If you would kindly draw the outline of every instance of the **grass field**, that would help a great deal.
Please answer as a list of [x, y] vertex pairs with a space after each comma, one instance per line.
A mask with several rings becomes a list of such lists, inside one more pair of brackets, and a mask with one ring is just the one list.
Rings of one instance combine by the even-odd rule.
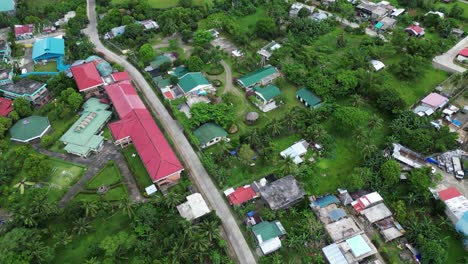
[[36, 72], [57, 72], [57, 62], [53, 61], [55, 62], [49, 62], [44, 65], [43, 65], [40, 63], [35, 65], [34, 68]]
[[101, 186], [105, 185], [107, 186], [115, 184], [121, 181], [121, 176], [119, 171], [115, 164], [108, 163], [92, 180], [87, 183], [87, 187], [92, 188], [98, 188]]
[[255, 25], [255, 23], [261, 19], [266, 17], [267, 16], [265, 7], [258, 7], [255, 13], [247, 16], [242, 17], [236, 21], [242, 31], [246, 32], [251, 30], [250, 29]]
[[55, 201], [59, 200], [74, 183], [78, 181], [81, 175], [85, 172], [86, 168], [76, 164], [71, 163], [58, 159], [50, 158], [50, 162], [52, 170], [51, 177], [50, 175], [49, 183], [57, 188], [50, 188], [48, 196], [51, 201]]
[[153, 184], [150, 177], [147, 172], [145, 167], [137, 153], [137, 152], [134, 146], [133, 145], [125, 148], [122, 152], [123, 153], [125, 157], [130, 170], [135, 178], [138, 185], [141, 193], [143, 193], [145, 188], [152, 184]]
[[[50, 135], [55, 138], [58, 139], [66, 132], [75, 121], [79, 119], [79, 115], [73, 115], [72, 117], [68, 118], [51, 120], [51, 125], [53, 129], [52, 133]], [[58, 140], [56, 140], [56, 141], [49, 149], [55, 152], [62, 153], [66, 153], [63, 148], [64, 146], [62, 142]]]
[[[148, 0], [148, 3], [154, 8], [166, 8], [173, 7], [178, 5], [178, 1], [176, 0]], [[210, 0], [195, 0], [193, 1], [195, 5], [203, 5], [206, 3], [211, 4], [212, 1]], [[112, 0], [111, 3], [115, 5], [116, 4], [120, 4], [125, 2], [128, 0]]]

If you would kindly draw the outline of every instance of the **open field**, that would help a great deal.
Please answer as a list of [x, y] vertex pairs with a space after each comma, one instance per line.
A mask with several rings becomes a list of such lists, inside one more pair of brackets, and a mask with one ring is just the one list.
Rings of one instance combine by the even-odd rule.
[[135, 147], [131, 145], [122, 150], [123, 155], [124, 155], [127, 162], [129, 168], [135, 178], [141, 192], [143, 193], [145, 188], [152, 184], [153, 184], [149, 175], [145, 168], [143, 163], [137, 153]]
[[61, 160], [53, 158], [50, 158], [50, 162], [52, 170], [49, 182], [51, 186], [48, 197], [51, 201], [55, 201], [59, 200], [74, 183], [80, 179], [81, 175], [85, 172], [86, 168], [76, 164], [71, 163]]
[[108, 163], [93, 179], [87, 183], [87, 187], [94, 188], [98, 188], [101, 186], [105, 185], [107, 186], [115, 184], [121, 181], [121, 176], [119, 171], [116, 165]]
[[266, 17], [266, 10], [264, 7], [260, 7], [258, 8], [257, 8], [255, 13], [250, 15], [245, 16], [237, 20], [237, 24], [238, 24], [241, 30], [245, 32], [250, 31], [250, 27], [251, 29], [255, 24], [255, 23], [261, 19]]

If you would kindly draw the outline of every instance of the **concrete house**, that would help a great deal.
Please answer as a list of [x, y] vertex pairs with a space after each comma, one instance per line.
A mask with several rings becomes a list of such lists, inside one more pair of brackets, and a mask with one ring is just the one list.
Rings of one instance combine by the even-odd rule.
[[260, 248], [263, 254], [267, 255], [281, 248], [281, 242], [280, 238], [284, 236], [286, 232], [280, 221], [271, 222], [269, 221], [264, 221], [252, 226], [251, 230], [253, 234], [257, 244]]
[[123, 35], [125, 33], [126, 25], [124, 25], [122, 26], [117, 27], [110, 29], [112, 30], [108, 32], [104, 35], [104, 39], [110, 39]]
[[222, 141], [229, 141], [229, 138], [227, 138], [227, 134], [228, 134], [223, 128], [215, 124], [210, 122], [211, 123], [206, 123], [201, 126], [195, 130], [193, 132], [195, 136], [198, 140], [201, 148], [206, 148]]
[[47, 117], [37, 116], [29, 116], [18, 121], [10, 128], [11, 140], [14, 141], [24, 143], [28, 143], [34, 140], [39, 139], [47, 133], [51, 126], [49, 121]]
[[14, 13], [15, 11], [15, 4], [16, 6], [15, 0], [4, 0], [0, 1], [0, 13]]
[[184, 203], [177, 206], [177, 209], [182, 217], [189, 221], [195, 220], [196, 219], [202, 216], [207, 214], [211, 211], [207, 204], [200, 193], [194, 193], [186, 197], [187, 201], [187, 202]]
[[4, 85], [0, 86], [0, 92], [3, 92], [3, 96], [7, 98], [13, 99], [13, 100], [19, 97], [23, 97], [29, 101], [36, 106], [41, 106], [48, 102], [51, 98], [50, 92], [46, 89], [47, 84], [35, 81], [27, 78], [23, 78], [17, 82]]
[[33, 35], [34, 29], [34, 25], [32, 24], [28, 24], [24, 25], [15, 25], [14, 27], [14, 31], [16, 39], [17, 40], [21, 40], [30, 39], [34, 37], [34, 33]]
[[92, 152], [96, 153], [101, 150], [104, 142], [104, 137], [98, 134], [111, 118], [112, 112], [107, 110], [110, 106], [102, 103], [96, 98], [89, 98], [84, 104], [81, 116], [59, 140], [65, 144], [64, 150], [71, 154], [77, 155], [81, 157], [88, 157]]
[[303, 188], [296, 180], [292, 175], [287, 176], [267, 184], [263, 185], [259, 182], [254, 182], [253, 187], [254, 190], [261, 195], [262, 199], [266, 201], [269, 206], [272, 210], [284, 209], [292, 207], [295, 204], [303, 199], [305, 192]]
[[32, 58], [34, 62], [56, 60], [60, 57], [65, 56], [65, 43], [64, 39], [60, 38], [56, 38], [48, 37], [50, 38], [41, 39], [37, 40], [33, 45]]
[[213, 85], [209, 82], [201, 72], [190, 72], [179, 78], [178, 87], [184, 92], [185, 96], [207, 95], [205, 94], [216, 92], [216, 90]]
[[104, 82], [95, 65], [93, 62], [89, 62], [80, 65], [74, 66], [70, 68], [76, 83], [80, 92], [85, 93], [87, 97], [94, 95], [100, 95], [100, 88], [103, 86]]
[[281, 92], [278, 87], [272, 84], [271, 84], [264, 87], [256, 86], [252, 89], [255, 93], [255, 97], [259, 101], [255, 103], [263, 112], [267, 112], [274, 109], [278, 107], [278, 106], [275, 101], [275, 97], [281, 94]]
[[267, 85], [280, 76], [280, 74], [278, 70], [274, 67], [270, 65], [250, 73], [238, 79], [237, 82], [241, 87], [247, 90], [253, 89], [252, 88], [256, 85]]
[[265, 46], [260, 49], [257, 53], [261, 55], [261, 56], [267, 60], [269, 60], [269, 59], [275, 50], [281, 48], [281, 45], [279, 44], [274, 41], [272, 41]]

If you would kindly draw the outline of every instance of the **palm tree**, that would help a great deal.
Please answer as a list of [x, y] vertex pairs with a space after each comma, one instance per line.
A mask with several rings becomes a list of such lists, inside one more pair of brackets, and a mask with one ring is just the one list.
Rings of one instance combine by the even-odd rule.
[[90, 217], [95, 217], [97, 214], [99, 207], [99, 206], [96, 201], [84, 201], [81, 206], [84, 211], [85, 209], [85, 216], [87, 217], [92, 216]]
[[267, 129], [269, 134], [271, 137], [275, 137], [279, 136], [283, 133], [284, 129], [284, 127], [282, 123], [281, 123], [276, 119], [275, 118], [272, 122], [267, 125]]
[[134, 203], [128, 196], [127, 198], [123, 199], [120, 200], [118, 206], [120, 210], [121, 210], [128, 215], [129, 218], [132, 218], [134, 215], [135, 214], [134, 209], [135, 204]]
[[254, 148], [258, 147], [260, 145], [261, 141], [260, 135], [257, 129], [254, 129], [247, 135], [245, 139], [250, 146]]
[[281, 174], [285, 176], [287, 175], [294, 174], [297, 170], [297, 166], [294, 162], [293, 158], [290, 156], [286, 156], [281, 162], [280, 170]]
[[351, 102], [353, 107], [357, 107], [363, 105], [364, 101], [362, 97], [358, 94], [353, 94], [350, 96]]
[[93, 258], [88, 259], [83, 263], [85, 264], [98, 264], [102, 263], [95, 257], [91, 257]]
[[170, 208], [174, 208], [175, 207], [182, 202], [182, 197], [178, 194], [174, 192], [170, 192], [165, 198], [164, 202], [166, 206], [166, 207]]
[[232, 149], [232, 145], [227, 141], [225, 140], [221, 140], [218, 144], [217, 148], [218, 147], [220, 151], [222, 156], [226, 156], [230, 151]]
[[374, 131], [374, 130], [382, 128], [383, 124], [383, 122], [381, 118], [380, 118], [376, 115], [372, 115], [368, 122], [368, 127], [370, 131]]
[[92, 227], [89, 222], [87, 222], [86, 218], [80, 218], [73, 222], [74, 225], [73, 230], [73, 231], [79, 235], [82, 235], [88, 233], [92, 228]]
[[221, 240], [220, 232], [218, 224], [216, 222], [208, 221], [204, 221], [201, 225], [202, 234], [206, 237], [207, 237], [210, 242], [210, 243]]
[[24, 194], [25, 187], [28, 186], [32, 186], [36, 184], [35, 182], [29, 182], [25, 180], [27, 179], [23, 179], [23, 180], [13, 186], [13, 188], [15, 188], [21, 193], [19, 194]]
[[370, 144], [364, 144], [361, 149], [361, 153], [362, 153], [364, 159], [366, 159], [372, 156], [372, 154], [374, 154], [377, 149], [376, 145], [372, 144], [368, 143]]

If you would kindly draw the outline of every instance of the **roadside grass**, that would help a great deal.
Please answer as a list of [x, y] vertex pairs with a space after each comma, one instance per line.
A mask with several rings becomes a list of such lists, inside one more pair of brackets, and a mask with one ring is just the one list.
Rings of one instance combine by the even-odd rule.
[[36, 72], [57, 72], [57, 62], [53, 61], [54, 62], [49, 62], [44, 65], [43, 65], [40, 63], [34, 65], [34, 68]]
[[[89, 255], [94, 254], [92, 253], [103, 239], [110, 235], [116, 234], [121, 231], [130, 231], [129, 227], [130, 221], [129, 217], [120, 211], [108, 217], [104, 217], [100, 216], [94, 219], [91, 223], [93, 230], [87, 234], [79, 236], [80, 235], [74, 235], [73, 240], [67, 246], [59, 246], [58, 251], [56, 249], [54, 261], [56, 263], [63, 263], [78, 264], [85, 263]], [[56, 233], [62, 231], [72, 229], [72, 223], [63, 223], [66, 221], [62, 221], [56, 225], [51, 225], [52, 233]], [[49, 242], [51, 245], [54, 241], [50, 240]], [[104, 227], [106, 228], [99, 228]]]
[[108, 186], [118, 183], [122, 178], [118, 169], [114, 163], [108, 163], [107, 165], [87, 183], [87, 187], [92, 188], [98, 188], [103, 185]]
[[141, 193], [144, 193], [146, 187], [150, 186], [153, 183], [145, 167], [134, 146], [132, 145], [123, 149], [122, 152], [127, 162], [128, 166], [136, 181]]
[[106, 192], [104, 196], [104, 199], [110, 201], [117, 201], [125, 198], [129, 195], [128, 194], [127, 190], [124, 184], [123, 183], [119, 185]]

